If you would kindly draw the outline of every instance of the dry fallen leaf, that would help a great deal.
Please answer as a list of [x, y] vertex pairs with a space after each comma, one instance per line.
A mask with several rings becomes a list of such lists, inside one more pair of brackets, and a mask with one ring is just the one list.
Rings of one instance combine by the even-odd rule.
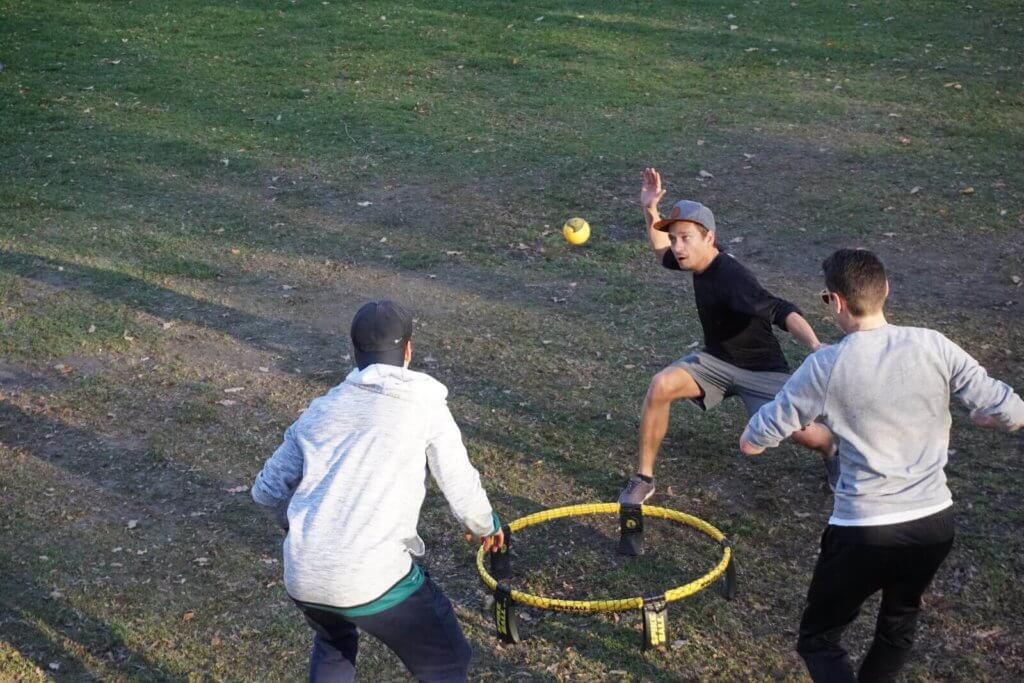
[[224, 406], [233, 406], [237, 404], [237, 401], [229, 399], [224, 399], [216, 402], [219, 403], [217, 404]]
[[920, 192], [922, 188], [919, 186], [914, 186], [910, 191], [910, 195], [914, 195]]
[[182, 619], [185, 622], [189, 622], [193, 620], [195, 615], [193, 611], [188, 611], [183, 614]]
[[976, 192], [975, 191], [973, 187], [966, 187], [961, 190], [960, 193], [964, 195], [972, 195]]
[[698, 172], [698, 179], [705, 179], [714, 178], [713, 174], [703, 169]]
[[244, 387], [232, 387], [230, 388], [224, 389], [224, 393], [233, 394], [231, 393], [236, 393], [240, 392], [244, 390]]
[[138, 520], [134, 519], [132, 519], [128, 521], [127, 526], [128, 529], [135, 529], [138, 525]]
[[249, 490], [249, 488], [246, 484], [224, 489], [224, 491], [229, 493], [234, 494], [245, 492]]

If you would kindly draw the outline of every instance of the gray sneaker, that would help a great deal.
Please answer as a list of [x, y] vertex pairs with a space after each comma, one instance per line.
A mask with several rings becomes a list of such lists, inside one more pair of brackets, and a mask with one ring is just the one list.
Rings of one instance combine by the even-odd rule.
[[840, 465], [838, 456], [834, 454], [833, 455], [824, 457], [823, 459], [828, 485], [831, 491], [835, 493], [840, 474]]
[[648, 483], [635, 475], [630, 478], [625, 486], [620, 493], [618, 500], [619, 504], [631, 504], [638, 505], [642, 504], [650, 498], [655, 492], [655, 487], [653, 483]]

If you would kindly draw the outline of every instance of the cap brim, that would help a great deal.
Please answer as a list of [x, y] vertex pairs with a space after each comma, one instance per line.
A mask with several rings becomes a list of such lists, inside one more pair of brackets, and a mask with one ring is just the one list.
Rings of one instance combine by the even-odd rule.
[[403, 346], [393, 350], [366, 352], [354, 351], [354, 357], [357, 367], [361, 370], [373, 364], [384, 364], [398, 366], [404, 366], [404, 344]]
[[681, 218], [675, 218], [673, 219], [662, 219], [652, 224], [652, 228], [658, 231], [667, 232], [668, 228], [674, 223], [681, 222], [691, 222], [700, 225], [711, 232], [715, 231], [708, 228], [703, 223], [691, 219]]

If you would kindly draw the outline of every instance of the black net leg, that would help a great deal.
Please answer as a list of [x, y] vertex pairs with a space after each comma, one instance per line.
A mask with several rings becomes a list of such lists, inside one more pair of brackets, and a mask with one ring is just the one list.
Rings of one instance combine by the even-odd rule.
[[664, 646], [667, 640], [667, 604], [663, 596], [645, 598], [642, 610], [643, 618], [643, 641], [642, 650], [647, 651]]
[[[723, 598], [730, 600], [734, 599], [736, 592], [736, 585], [737, 581], [736, 574], [736, 569], [735, 554], [733, 550], [730, 554], [730, 560], [725, 571], [720, 588], [720, 592]], [[723, 548], [732, 548], [732, 544], [727, 538], [723, 538], [721, 544]]]
[[639, 556], [643, 554], [643, 514], [641, 505], [620, 504], [620, 540], [618, 548], [619, 554], [630, 556]]
[[499, 582], [494, 593], [494, 603], [493, 614], [496, 628], [499, 638], [504, 642], [512, 644], [519, 643], [521, 639], [518, 629], [518, 621], [515, 610], [515, 604], [511, 597], [511, 589], [507, 583]]

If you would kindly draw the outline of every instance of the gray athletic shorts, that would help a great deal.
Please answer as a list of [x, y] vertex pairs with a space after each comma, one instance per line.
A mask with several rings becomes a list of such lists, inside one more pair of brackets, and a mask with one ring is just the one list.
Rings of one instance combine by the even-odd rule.
[[671, 367], [678, 367], [689, 373], [704, 392], [704, 397], [692, 401], [703, 410], [708, 411], [730, 396], [738, 396], [743, 402], [749, 415], [753, 415], [761, 406], [773, 400], [790, 376], [789, 373], [756, 371], [741, 369], [704, 352], [699, 352], [689, 355], [673, 363]]

